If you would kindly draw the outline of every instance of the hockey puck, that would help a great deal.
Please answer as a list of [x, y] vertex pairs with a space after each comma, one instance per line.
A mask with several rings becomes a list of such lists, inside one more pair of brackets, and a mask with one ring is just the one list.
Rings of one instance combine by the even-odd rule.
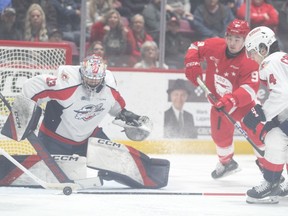
[[72, 188], [68, 186], [67, 186], [63, 188], [63, 194], [68, 196], [69, 195], [73, 194], [72, 193]]

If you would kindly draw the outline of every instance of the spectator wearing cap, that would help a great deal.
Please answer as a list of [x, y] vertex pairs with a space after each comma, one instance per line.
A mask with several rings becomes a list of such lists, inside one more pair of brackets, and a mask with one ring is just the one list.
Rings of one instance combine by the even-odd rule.
[[164, 112], [164, 138], [196, 138], [196, 133], [194, 123], [193, 115], [190, 113], [184, 110], [184, 105], [187, 101], [189, 94], [190, 96], [190, 91], [187, 85], [187, 81], [180, 79], [176, 79], [167, 91], [172, 104], [170, 108]]
[[165, 63], [170, 67], [168, 68], [180, 69], [184, 68], [184, 58], [186, 51], [190, 45], [191, 44], [191, 40], [192, 39], [183, 37], [181, 33], [179, 32], [180, 28], [180, 21], [178, 17], [178, 16], [173, 13], [167, 13], [166, 31], [165, 42]]
[[0, 40], [22, 40], [23, 37], [22, 36], [21, 31], [17, 28], [15, 23], [16, 17], [16, 13], [15, 9], [11, 7], [6, 7], [1, 14], [0, 25]]

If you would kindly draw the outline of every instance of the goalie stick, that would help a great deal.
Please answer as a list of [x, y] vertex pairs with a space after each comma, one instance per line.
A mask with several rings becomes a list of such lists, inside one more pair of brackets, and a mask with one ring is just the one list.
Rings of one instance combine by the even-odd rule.
[[[98, 187], [103, 185], [99, 177], [95, 178], [79, 180], [70, 180], [64, 172], [52, 157], [43, 144], [35, 134], [36, 133], [32, 132], [27, 136], [27, 139], [35, 149], [37, 153], [60, 183], [48, 183], [42, 180], [36, 176], [27, 169], [10, 155], [2, 149], [0, 149], [2, 154], [10, 161], [39, 184], [43, 187], [47, 189], [63, 189], [63, 193], [67, 195], [71, 194], [73, 189], [84, 189], [94, 187]], [[0, 91], [0, 98], [8, 109], [11, 111], [12, 107]]]
[[[258, 148], [256, 144], [250, 139], [245, 130], [243, 130], [241, 126], [232, 118], [230, 114], [223, 109], [219, 109], [238, 130], [246, 139], [257, 152], [263, 157], [264, 155], [264, 151]], [[215, 103], [217, 102], [217, 100], [215, 96], [213, 95], [205, 84], [201, 79], [200, 77], [197, 77], [197, 81], [199, 85], [206, 94], [209, 99]]]

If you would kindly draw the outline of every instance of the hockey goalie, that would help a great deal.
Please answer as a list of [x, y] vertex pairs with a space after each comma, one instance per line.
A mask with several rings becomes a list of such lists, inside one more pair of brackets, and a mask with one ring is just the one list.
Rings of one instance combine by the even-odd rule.
[[[26, 168], [38, 177], [47, 182], [60, 182], [87, 178], [87, 167], [98, 170], [98, 178], [101, 183], [112, 180], [133, 188], [159, 188], [167, 186], [170, 166], [169, 160], [152, 158], [131, 147], [111, 141], [98, 125], [107, 114], [115, 117], [113, 123], [122, 127], [128, 138], [137, 141], [146, 140], [152, 129], [152, 121], [146, 116], [140, 116], [126, 109], [124, 100], [117, 89], [115, 80], [111, 72], [106, 69], [106, 65], [100, 57], [93, 55], [85, 58], [79, 66], [60, 66], [56, 75], [43, 74], [28, 79], [23, 86], [22, 93], [15, 98], [10, 114], [1, 131], [2, 134], [17, 141], [28, 139], [39, 155], [12, 156]], [[0, 156], [0, 185], [8, 186], [12, 185], [19, 186], [33, 186], [37, 185], [29, 176], [25, 175], [7, 158]], [[40, 105], [46, 101], [46, 107], [42, 121]], [[38, 135], [37, 137], [34, 132], [38, 124], [41, 119]], [[63, 172], [65, 178], [58, 177]]]

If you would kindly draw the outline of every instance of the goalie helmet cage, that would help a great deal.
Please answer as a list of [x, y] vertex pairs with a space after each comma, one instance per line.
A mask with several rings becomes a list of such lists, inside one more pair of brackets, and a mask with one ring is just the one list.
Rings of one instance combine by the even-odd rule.
[[[34, 42], [24, 41], [4, 41], [0, 40], [0, 83], [0, 91], [12, 106], [15, 96], [21, 92], [24, 81], [36, 75], [43, 74], [55, 74], [59, 66], [72, 64], [72, 49], [69, 43]], [[0, 147], [12, 155], [27, 155], [36, 154], [36, 152], [27, 140], [19, 142], [14, 141], [0, 134]], [[0, 130], [1, 130], [9, 114], [9, 111], [2, 101], [0, 101]]]

